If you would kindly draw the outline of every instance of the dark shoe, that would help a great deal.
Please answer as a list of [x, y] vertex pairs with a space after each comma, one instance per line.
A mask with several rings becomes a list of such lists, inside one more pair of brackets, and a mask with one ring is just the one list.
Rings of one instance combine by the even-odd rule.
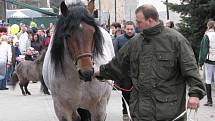
[[5, 88], [0, 88], [0, 90], [8, 90], [10, 88], [3, 87]]
[[213, 106], [212, 102], [206, 102], [208, 103], [204, 104], [204, 106], [211, 106], [209, 107]]

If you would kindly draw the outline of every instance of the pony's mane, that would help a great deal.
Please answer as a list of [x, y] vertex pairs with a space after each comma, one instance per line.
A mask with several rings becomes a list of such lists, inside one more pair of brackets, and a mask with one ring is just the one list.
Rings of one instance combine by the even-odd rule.
[[94, 57], [100, 55], [98, 54], [103, 54], [103, 48], [102, 48], [104, 40], [103, 36], [95, 20], [88, 12], [88, 11], [83, 3], [79, 2], [81, 3], [72, 4], [68, 6], [68, 11], [67, 16], [60, 15], [55, 29], [55, 33], [53, 37], [53, 44], [51, 50], [51, 58], [55, 65], [55, 67], [61, 66], [63, 65], [64, 57], [64, 49], [65, 49], [64, 45], [64, 41], [71, 36], [70, 33], [77, 29], [82, 21], [94, 27], [95, 28], [95, 32], [93, 36], [94, 40], [94, 46], [93, 53]]

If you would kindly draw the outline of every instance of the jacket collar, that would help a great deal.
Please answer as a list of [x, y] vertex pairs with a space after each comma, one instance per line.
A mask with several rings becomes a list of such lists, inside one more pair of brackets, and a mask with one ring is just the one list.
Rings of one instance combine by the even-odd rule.
[[153, 27], [146, 29], [144, 29], [141, 33], [144, 37], [156, 35], [162, 32], [162, 31], [164, 27], [163, 23], [161, 20], [160, 23], [157, 25]]

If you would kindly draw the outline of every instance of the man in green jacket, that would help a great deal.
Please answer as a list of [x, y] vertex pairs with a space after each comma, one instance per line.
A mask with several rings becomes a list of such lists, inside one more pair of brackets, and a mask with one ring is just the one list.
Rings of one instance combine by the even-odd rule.
[[[151, 5], [144, 5], [137, 8], [135, 13], [137, 25], [142, 29], [142, 32], [133, 37], [130, 41], [122, 47], [114, 58], [108, 64], [100, 66], [100, 71], [95, 73], [94, 77], [107, 79], [120, 80], [124, 80], [121, 82], [126, 87], [133, 85], [130, 102], [130, 111], [133, 121], [171, 121], [173, 120], [186, 110], [186, 83], [190, 86], [188, 93], [189, 97], [188, 99], [187, 108], [197, 110], [199, 106], [199, 100], [203, 98], [205, 94], [205, 90], [202, 82], [201, 82], [197, 64], [189, 42], [179, 33], [173, 29], [164, 27], [163, 23], [159, 19], [157, 9]], [[186, 116], [184, 115], [176, 121], [186, 121]]]

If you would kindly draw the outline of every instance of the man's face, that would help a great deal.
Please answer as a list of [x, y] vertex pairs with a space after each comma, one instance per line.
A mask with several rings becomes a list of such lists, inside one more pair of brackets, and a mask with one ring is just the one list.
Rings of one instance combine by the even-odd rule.
[[27, 29], [25, 25], [22, 25], [21, 28], [22, 31], [25, 32], [27, 31]]
[[115, 26], [111, 26], [112, 32], [113, 36], [114, 35], [116, 30]]
[[149, 19], [146, 20], [142, 12], [141, 11], [137, 13], [136, 16], [136, 23], [138, 28], [142, 30], [145, 29], [150, 28], [150, 26]]
[[133, 36], [135, 32], [135, 28], [134, 25], [126, 25], [125, 28], [125, 33], [129, 36]]

